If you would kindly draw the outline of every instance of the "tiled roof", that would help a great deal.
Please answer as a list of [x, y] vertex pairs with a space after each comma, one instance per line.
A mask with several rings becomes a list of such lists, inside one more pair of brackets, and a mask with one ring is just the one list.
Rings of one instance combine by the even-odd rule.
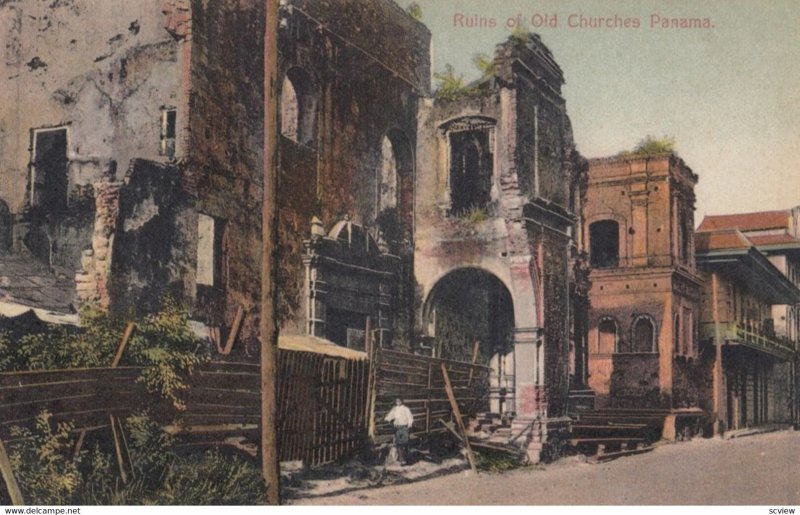
[[795, 238], [787, 233], [784, 234], [768, 235], [748, 236], [748, 238], [754, 245], [759, 246], [781, 245], [790, 244], [800, 244], [800, 239]]
[[787, 228], [790, 215], [789, 210], [779, 210], [775, 211], [771, 211], [726, 215], [705, 216], [697, 231], [706, 231], [722, 229], [738, 229], [741, 231], [750, 231], [783, 228]]
[[705, 231], [698, 231], [695, 236], [695, 244], [697, 252], [700, 253], [718, 250], [737, 249], [747, 249], [754, 245], [737, 229], [721, 229], [723, 230]]
[[75, 286], [74, 277], [70, 277], [50, 271], [48, 267], [38, 263], [32, 259], [14, 255], [0, 255], [0, 303], [7, 303], [63, 313], [71, 313], [75, 311], [72, 304], [75, 293]]

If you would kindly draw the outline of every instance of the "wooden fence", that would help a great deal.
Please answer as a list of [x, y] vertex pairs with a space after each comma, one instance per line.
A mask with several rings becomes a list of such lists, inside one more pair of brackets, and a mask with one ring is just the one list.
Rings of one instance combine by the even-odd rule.
[[109, 426], [109, 415], [125, 416], [143, 407], [147, 401], [153, 402], [154, 398], [148, 395], [143, 384], [135, 382], [142, 369], [134, 367], [32, 371], [0, 374], [0, 436], [7, 441], [12, 426], [32, 427], [37, 415], [44, 410], [50, 411], [55, 422], [70, 421], [79, 429], [97, 429]]
[[392, 440], [393, 428], [384, 418], [398, 397], [402, 398], [413, 414], [415, 421], [411, 431], [412, 437], [446, 430], [440, 421], [450, 421], [452, 411], [445, 389], [440, 363], [446, 364], [453, 388], [453, 392], [463, 416], [468, 416], [486, 408], [489, 367], [469, 363], [416, 355], [385, 349], [378, 349], [375, 354], [374, 365], [374, 410], [370, 433], [375, 443], [384, 443]]
[[[278, 437], [281, 460], [301, 460], [313, 466], [332, 462], [358, 451], [371, 439], [378, 444], [391, 441], [392, 426], [382, 420], [398, 396], [404, 398], [415, 418], [412, 436], [444, 430], [438, 420], [450, 420], [451, 412], [439, 364], [446, 364], [460, 408], [466, 416], [480, 409], [486, 398], [487, 367], [382, 349], [376, 349], [372, 363], [307, 352], [281, 350], [279, 354]], [[179, 394], [186, 406], [185, 411], [175, 411], [169, 403], [147, 393], [144, 384], [136, 381], [143, 369], [135, 367], [80, 369], [0, 373], [0, 437], [9, 443], [11, 426], [32, 427], [36, 416], [45, 409], [51, 413], [55, 422], [72, 422], [77, 430], [102, 430], [110, 427], [109, 415], [122, 417], [147, 408], [185, 442], [191, 445], [214, 445], [226, 443], [230, 437], [246, 437], [252, 444], [260, 441], [260, 370], [257, 364], [222, 362], [212, 362], [197, 368], [189, 380], [189, 388]]]
[[[187, 407], [185, 411], [175, 411], [170, 404], [147, 392], [144, 385], [136, 381], [143, 369], [134, 367], [78, 369], [0, 373], [0, 439], [13, 444], [10, 432], [12, 426], [32, 427], [38, 414], [44, 410], [51, 412], [53, 422], [72, 422], [76, 431], [110, 429], [109, 415], [123, 417], [147, 408], [183, 440], [192, 445], [223, 444], [229, 436], [244, 436], [253, 442], [258, 442], [260, 433], [260, 372], [258, 364], [213, 362], [196, 369], [189, 381], [189, 388], [178, 395]], [[318, 465], [334, 461], [360, 448], [366, 440], [367, 414], [367, 384], [368, 362], [283, 350], [279, 354], [279, 409], [278, 434], [281, 460], [302, 460], [311, 465]]]

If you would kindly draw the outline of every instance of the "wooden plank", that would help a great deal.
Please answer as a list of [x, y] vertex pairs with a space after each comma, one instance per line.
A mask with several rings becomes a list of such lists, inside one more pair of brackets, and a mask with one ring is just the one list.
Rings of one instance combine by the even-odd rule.
[[135, 324], [132, 322], [128, 322], [120, 342], [116, 353], [111, 365], [111, 368], [116, 368], [119, 364], [121, 360], [129, 340], [134, 330]]
[[469, 380], [468, 384], [470, 385], [472, 384], [475, 368], [476, 363], [477, 365], [477, 361], [479, 350], [480, 343], [477, 339], [473, 345], [473, 349], [471, 363], [471, 367], [469, 373]]
[[124, 484], [128, 484], [128, 479], [124, 464], [119, 438], [117, 432], [114, 415], [109, 415], [110, 422], [115, 452], [121, 479]]
[[450, 385], [450, 381], [445, 363], [441, 363], [441, 370], [445, 383], [445, 387], [456, 421], [463, 436], [463, 440], [470, 466], [473, 472], [477, 472], [474, 458], [467, 435], [466, 429], [464, 426], [459, 407]]
[[237, 338], [244, 318], [245, 312], [242, 306], [238, 306], [236, 314], [224, 348], [217, 347], [219, 353], [223, 355], [229, 355]]
[[2, 440], [0, 440], [0, 469], [13, 505], [20, 506], [26, 505], [23, 496], [13, 472], [10, 460], [4, 444]]
[[79, 436], [74, 449], [73, 455], [73, 459], [77, 458], [79, 455], [88, 429], [81, 429], [79, 432]]

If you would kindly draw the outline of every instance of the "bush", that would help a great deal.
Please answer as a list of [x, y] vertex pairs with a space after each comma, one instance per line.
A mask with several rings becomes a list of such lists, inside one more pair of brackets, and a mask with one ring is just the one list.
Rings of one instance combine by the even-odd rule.
[[[187, 311], [174, 300], [166, 299], [161, 311], [147, 316], [135, 322], [136, 327], [123, 356], [120, 364], [145, 367], [139, 380], [146, 385], [148, 391], [171, 401], [178, 410], [185, 407], [178, 396], [179, 392], [187, 388], [184, 378], [197, 365], [207, 358], [203, 343], [194, 336], [189, 327]], [[112, 362], [126, 325], [124, 321], [116, 319], [94, 307], [88, 307], [81, 310], [82, 327], [78, 330], [53, 325], [48, 331], [23, 335], [14, 346], [6, 335], [0, 334], [0, 371], [102, 367], [108, 367]]]
[[27, 503], [57, 505], [73, 504], [84, 505], [130, 505], [169, 504], [178, 505], [263, 504], [265, 497], [265, 489], [260, 470], [251, 463], [240, 458], [213, 451], [187, 457], [178, 457], [173, 450], [173, 440], [143, 412], [127, 418], [124, 425], [129, 447], [133, 479], [124, 485], [118, 476], [116, 463], [111, 454], [96, 447], [90, 451], [82, 450], [76, 457], [72, 456], [76, 438], [71, 433], [73, 425], [61, 423], [53, 427], [50, 414], [45, 411], [38, 416], [34, 430], [16, 427], [12, 428], [12, 434], [22, 440], [14, 446], [10, 457]]
[[51, 415], [45, 411], [37, 416], [33, 432], [26, 428], [12, 427], [11, 432], [12, 437], [22, 439], [10, 456], [11, 465], [19, 479], [21, 489], [26, 500], [37, 504], [54, 505], [75, 504], [75, 495], [81, 487], [82, 477], [79, 468], [81, 463], [80, 456], [74, 460], [68, 457], [73, 445], [70, 435], [73, 425], [61, 423], [54, 428], [50, 424]]
[[618, 155], [622, 157], [629, 156], [644, 157], [668, 153], [676, 153], [675, 149], [676, 145], [674, 138], [667, 136], [661, 138], [657, 138], [648, 134], [645, 138], [639, 141], [632, 151], [621, 151]]

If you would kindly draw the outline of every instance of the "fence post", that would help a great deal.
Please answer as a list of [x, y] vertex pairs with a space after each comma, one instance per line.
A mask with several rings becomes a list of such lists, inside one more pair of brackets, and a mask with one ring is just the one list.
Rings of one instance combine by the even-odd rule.
[[11, 500], [12, 504], [18, 506], [26, 504], [23, 497], [12, 468], [8, 454], [2, 440], [0, 440], [0, 470], [5, 481]]

